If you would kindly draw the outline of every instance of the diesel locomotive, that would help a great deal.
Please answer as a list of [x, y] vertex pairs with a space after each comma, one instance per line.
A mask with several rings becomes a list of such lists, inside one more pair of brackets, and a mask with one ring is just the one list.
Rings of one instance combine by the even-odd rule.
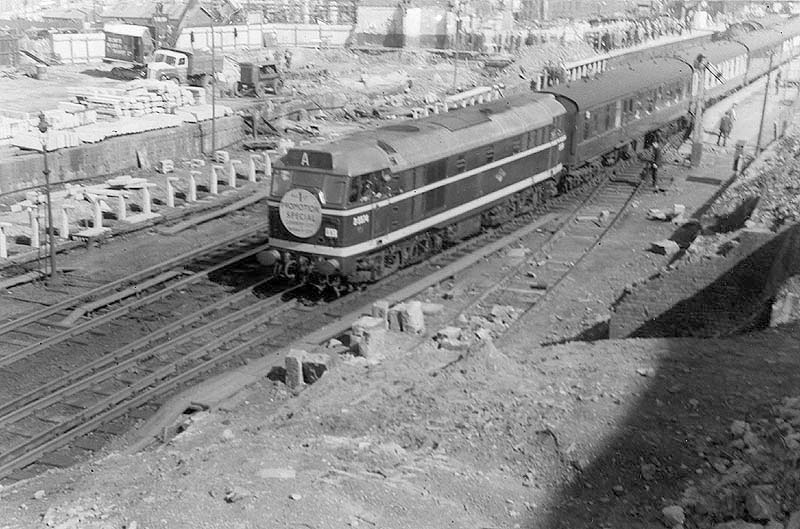
[[284, 276], [338, 289], [342, 284], [372, 282], [438, 252], [443, 246], [478, 233], [484, 227], [497, 225], [534, 208], [541, 201], [610, 170], [618, 160], [647, 146], [656, 133], [668, 133], [688, 127], [699, 82], [705, 83], [707, 99], [717, 99], [766, 73], [770, 60], [773, 68], [799, 55], [800, 25], [791, 21], [777, 30], [762, 30], [733, 41], [719, 41], [671, 56], [618, 68], [593, 79], [587, 79], [414, 120], [394, 122], [374, 130], [357, 132], [329, 142], [293, 148], [275, 164], [269, 201], [270, 249], [258, 255], [259, 261]]

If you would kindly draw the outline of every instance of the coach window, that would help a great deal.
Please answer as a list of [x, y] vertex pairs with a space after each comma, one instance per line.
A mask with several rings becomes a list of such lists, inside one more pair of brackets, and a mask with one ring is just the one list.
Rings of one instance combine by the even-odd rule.
[[590, 111], [585, 111], [583, 118], [584, 118], [583, 137], [584, 140], [588, 139], [591, 135], [591, 125], [592, 115]]
[[612, 117], [614, 110], [614, 105], [609, 105], [606, 107], [605, 122], [605, 129], [606, 131], [611, 129], [612, 127]]
[[519, 138], [514, 139], [511, 146], [511, 150], [512, 154], [516, 154], [520, 152], [521, 150], [521, 144], [522, 142], [521, 137], [517, 137]]

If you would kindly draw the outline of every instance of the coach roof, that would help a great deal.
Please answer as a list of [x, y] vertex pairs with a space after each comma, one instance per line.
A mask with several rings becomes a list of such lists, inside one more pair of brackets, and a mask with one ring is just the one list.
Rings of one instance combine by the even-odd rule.
[[550, 88], [543, 91], [570, 99], [581, 109], [589, 108], [614, 101], [622, 97], [632, 95], [642, 90], [680, 79], [690, 78], [692, 69], [686, 62], [673, 58], [661, 58], [628, 65], [610, 70], [593, 79], [582, 79]]

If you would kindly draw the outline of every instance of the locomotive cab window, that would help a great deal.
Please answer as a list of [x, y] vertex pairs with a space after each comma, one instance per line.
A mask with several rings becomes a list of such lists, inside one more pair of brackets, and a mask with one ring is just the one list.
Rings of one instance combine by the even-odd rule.
[[348, 198], [350, 203], [365, 203], [386, 198], [392, 194], [392, 188], [391, 184], [392, 180], [390, 173], [378, 171], [364, 175], [357, 176], [351, 178]]
[[495, 152], [493, 147], [492, 147], [487, 150], [486, 155], [486, 164], [493, 163], [494, 159]]
[[344, 204], [347, 183], [344, 177], [303, 171], [291, 171], [282, 169], [275, 172], [272, 181], [271, 195], [276, 198], [281, 198], [290, 188], [297, 187], [309, 190], [325, 204]]
[[277, 169], [274, 173], [271, 184], [271, 196], [275, 198], [281, 198], [291, 187], [292, 183], [291, 172], [284, 169]]

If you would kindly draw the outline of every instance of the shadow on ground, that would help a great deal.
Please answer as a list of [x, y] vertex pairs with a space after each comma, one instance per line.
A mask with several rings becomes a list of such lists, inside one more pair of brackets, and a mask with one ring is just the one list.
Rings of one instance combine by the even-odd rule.
[[[718, 339], [683, 338], [655, 339], [648, 342], [605, 342], [603, 351], [611, 351], [607, 360], [622, 377], [639, 376], [630, 367], [640, 359], [623, 358], [624, 351], [639, 347], [657, 368], [647, 379], [651, 382], [645, 391], [630, 397], [634, 403], [613, 436], [604, 442], [601, 454], [582, 466], [576, 478], [559, 490], [547, 515], [528, 518], [523, 527], [541, 529], [664, 527], [659, 519], [661, 508], [678, 502], [686, 489], [709, 476], [722, 475], [716, 463], [747, 459], [747, 455], [731, 446], [730, 424], [736, 419], [769, 426], [775, 418], [774, 408], [784, 397], [800, 395], [800, 324]], [[666, 331], [711, 335], [740, 328], [743, 321], [752, 324], [754, 315], [762, 318], [776, 286], [788, 276], [800, 272], [800, 250], [794, 242], [800, 235], [796, 226], [757, 248], [710, 284], [635, 331], [637, 336], [667, 336]], [[734, 487], [713, 500], [687, 508], [687, 527], [706, 528], [727, 520], [746, 518], [742, 487]], [[765, 472], [762, 483], [774, 483], [774, 477]], [[581, 439], [580, 443], [597, 444], [597, 439]], [[590, 329], [587, 334], [597, 333], [602, 329]], [[800, 505], [789, 505], [788, 509], [797, 509]]]

